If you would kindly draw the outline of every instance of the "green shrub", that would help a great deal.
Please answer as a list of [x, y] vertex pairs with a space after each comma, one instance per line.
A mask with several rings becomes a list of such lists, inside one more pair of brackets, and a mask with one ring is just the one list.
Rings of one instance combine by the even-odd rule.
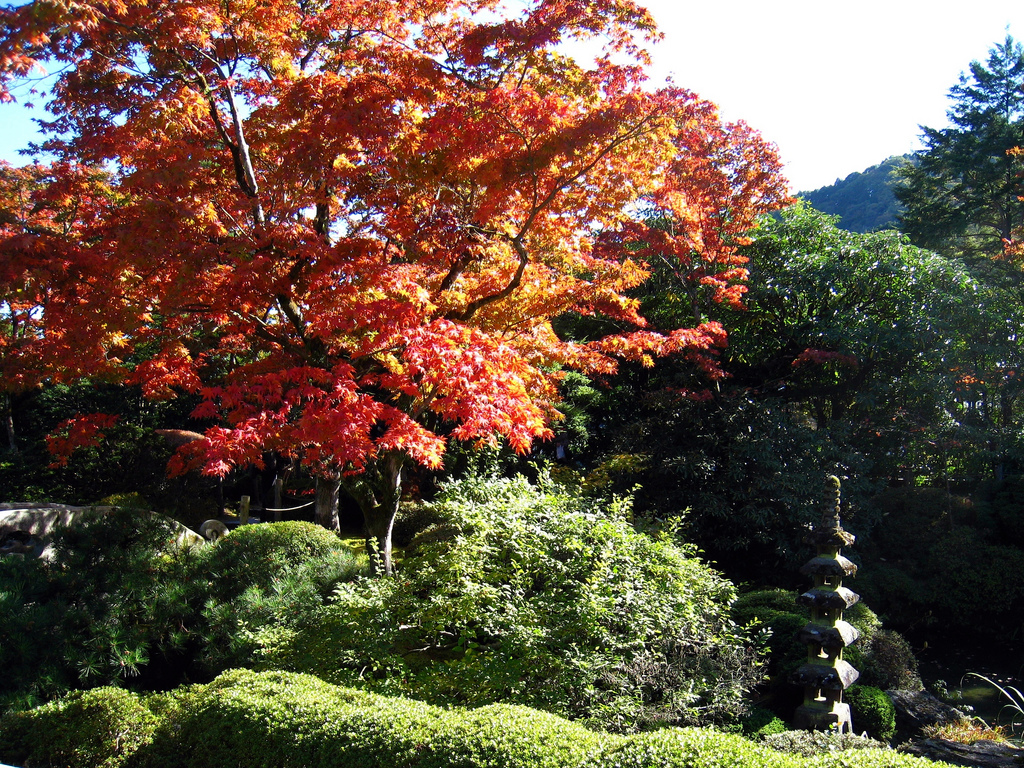
[[742, 719], [742, 731], [744, 735], [757, 741], [768, 735], [786, 731], [788, 727], [785, 722], [775, 715], [772, 711], [762, 707], [753, 707], [747, 715]]
[[173, 524], [162, 517], [119, 508], [86, 516], [79, 524], [54, 534], [55, 555], [51, 562], [10, 558], [0, 561], [0, 666], [0, 709], [25, 709], [71, 689], [116, 684], [142, 689], [171, 687], [187, 679], [207, 679], [228, 667], [246, 663], [253, 651], [253, 631], [300, 626], [320, 610], [336, 585], [366, 570], [336, 536], [307, 522], [244, 526], [213, 546], [181, 549], [170, 545], [177, 533]]
[[801, 663], [807, 655], [806, 646], [797, 640], [797, 633], [807, 624], [809, 617], [806, 609], [796, 603], [797, 593], [780, 589], [767, 589], [743, 593], [738, 596], [731, 609], [734, 620], [741, 626], [756, 624], [765, 628], [770, 634], [767, 645], [770, 654], [768, 671], [771, 677], [775, 677], [781, 673], [788, 674], [790, 669]]
[[[809, 620], [808, 610], [796, 603], [796, 593], [778, 589], [767, 589], [741, 594], [733, 605], [733, 617], [741, 626], [756, 621], [770, 630], [768, 672], [770, 681], [769, 690], [779, 701], [780, 711], [789, 711], [796, 706], [799, 691], [788, 683], [790, 673], [806, 660], [807, 647], [798, 641], [797, 634]], [[845, 612], [843, 617], [861, 633], [855, 644], [844, 650], [844, 656], [860, 673], [862, 683], [884, 688], [903, 688], [918, 690], [922, 687], [917, 672], [917, 661], [907, 641], [896, 632], [881, 629], [881, 622], [876, 614], [860, 601]]]
[[938, 764], [878, 748], [832, 754], [839, 748], [877, 746], [877, 742], [846, 735], [804, 733], [780, 742], [789, 733], [766, 737], [768, 741], [815, 755], [810, 759], [765, 748], [737, 736], [706, 729], [664, 729], [627, 737], [596, 733], [556, 716], [516, 706], [494, 705], [474, 710], [445, 709], [418, 702], [333, 686], [308, 675], [234, 670], [205, 685], [195, 685], [148, 697], [142, 705], [133, 694], [110, 689], [80, 694], [32, 712], [0, 718], [0, 760], [25, 760], [26, 765], [92, 766], [135, 768], [479, 768], [857, 768], [926, 768]]
[[74, 525], [56, 530], [53, 535], [53, 559], [0, 566], [0, 613], [4, 643], [0, 643], [0, 656], [8, 673], [0, 678], [0, 690], [9, 706], [50, 697], [72, 688], [112, 684], [137, 674], [149, 660], [151, 607], [158, 601], [162, 583], [172, 571], [170, 556], [177, 533], [174, 522], [136, 510], [116, 508], [105, 512], [96, 510], [82, 516]]
[[584, 764], [586, 768], [655, 768], [698, 768], [724, 766], [733, 766], [745, 768], [795, 768], [800, 765], [799, 761], [757, 745], [741, 737], [705, 729], [680, 729], [672, 728], [632, 736], [616, 747], [609, 748]]
[[66, 698], [27, 712], [10, 713], [0, 719], [0, 760], [13, 764], [31, 766], [60, 766], [64, 768], [116, 768], [123, 765], [138, 749], [149, 742], [158, 720], [132, 693], [116, 688], [98, 688], [89, 691], [73, 693]]
[[336, 534], [312, 523], [294, 521], [239, 526], [221, 539], [202, 556], [200, 568], [207, 572], [208, 577], [217, 581], [216, 592], [223, 596], [235, 595], [252, 586], [267, 587], [286, 570], [339, 552], [349, 552]]
[[318, 613], [337, 584], [365, 572], [366, 566], [334, 533], [308, 522], [291, 521], [241, 526], [212, 545], [183, 553], [177, 563], [180, 577], [168, 581], [151, 607], [155, 640], [165, 657], [174, 660], [184, 674], [207, 679], [229, 667], [246, 665], [255, 650], [253, 633], [303, 625]]
[[0, 712], [32, 708], [68, 690], [78, 678], [65, 660], [61, 623], [68, 607], [63, 603], [50, 600], [51, 591], [46, 561], [31, 558], [1, 557], [0, 562], [0, 671]]
[[797, 731], [766, 736], [764, 743], [772, 748], [752, 743], [739, 737], [704, 729], [665, 729], [660, 731], [629, 737], [623, 744], [612, 746], [586, 763], [587, 768], [934, 768], [943, 765], [885, 749], [880, 743], [849, 734]]
[[887, 742], [895, 736], [895, 707], [883, 690], [867, 685], [854, 685], [844, 693], [844, 700], [850, 705], [853, 724], [856, 731], [865, 732], [871, 737], [880, 741]]
[[392, 535], [393, 545], [397, 547], [405, 548], [410, 546], [416, 536], [429, 527], [444, 522], [444, 518], [433, 504], [413, 502], [402, 505], [394, 523]]
[[342, 585], [318, 624], [296, 633], [262, 633], [259, 666], [309, 672], [336, 683], [366, 685], [382, 692], [412, 696], [435, 703], [477, 706], [499, 701], [519, 703], [623, 731], [659, 722], [719, 722], [743, 713], [743, 694], [760, 676], [747, 640], [727, 615], [734, 587], [687, 550], [636, 532], [626, 521], [629, 507], [625, 501], [602, 503], [551, 484], [483, 477], [448, 485], [433, 506], [445, 522], [444, 536], [421, 535], [395, 579], [358, 581]]
[[105, 506], [118, 507], [126, 509], [147, 510], [151, 510], [152, 506], [142, 495], [136, 492], [125, 492], [123, 493], [117, 493], [106, 496], [96, 502], [96, 506]]
[[472, 711], [447, 710], [406, 699], [398, 699], [332, 686], [310, 676], [281, 673], [257, 673], [235, 670], [207, 685], [161, 697], [155, 704], [163, 717], [150, 748], [140, 756], [139, 768], [233, 768], [242, 764], [248, 768], [391, 768], [444, 768], [451, 766], [490, 768], [561, 768], [578, 764], [607, 738], [551, 715], [503, 704]]
[[851, 733], [837, 733], [833, 731], [818, 731], [793, 730], [767, 736], [762, 743], [771, 749], [808, 758], [813, 758], [833, 752], [845, 752], [851, 750], [882, 749], [886, 746], [881, 742]]
[[869, 685], [886, 690], [923, 690], [923, 685], [918, 673], [918, 662], [907, 640], [899, 633], [889, 630], [879, 630], [871, 636], [868, 642], [861, 647], [865, 658], [860, 682], [865, 685]]

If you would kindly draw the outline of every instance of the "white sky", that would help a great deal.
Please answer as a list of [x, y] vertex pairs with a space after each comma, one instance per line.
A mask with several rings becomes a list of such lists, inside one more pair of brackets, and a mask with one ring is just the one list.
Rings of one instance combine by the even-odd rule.
[[[944, 126], [948, 91], [972, 60], [986, 60], [990, 46], [1004, 39], [1007, 31], [1024, 40], [1024, 3], [1020, 0], [975, 0], [971, 3], [937, 0], [740, 0], [646, 0], [666, 38], [653, 48], [655, 80], [662, 81], [671, 74], [675, 82], [717, 103], [726, 120], [744, 120], [778, 145], [794, 192], [815, 189], [895, 155], [919, 149], [919, 125]], [[26, 161], [15, 153], [32, 137], [32, 125], [20, 106], [0, 105], [0, 158], [17, 164]]]
[[672, 73], [675, 82], [716, 103], [727, 120], [744, 120], [778, 146], [794, 191], [810, 191], [878, 163], [888, 157], [919, 149], [919, 126], [944, 127], [948, 92], [973, 60], [986, 60], [990, 48], [1009, 33], [1024, 40], [1024, 3], [1019, 0], [798, 0], [717, 0], [698, 2], [679, 0], [648, 0], [647, 5], [666, 37], [654, 50], [656, 72], [661, 79]]

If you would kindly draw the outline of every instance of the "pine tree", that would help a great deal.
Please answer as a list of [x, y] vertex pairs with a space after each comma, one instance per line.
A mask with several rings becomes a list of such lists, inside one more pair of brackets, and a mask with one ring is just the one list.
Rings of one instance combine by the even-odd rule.
[[1012, 232], [1024, 225], [1024, 203], [1018, 198], [1022, 193], [1020, 161], [1008, 151], [1024, 143], [1024, 48], [1010, 36], [990, 50], [987, 65], [977, 61], [970, 64], [970, 75], [962, 74], [959, 84], [950, 89], [949, 127], [941, 129], [922, 127], [925, 149], [901, 170], [896, 196], [906, 209], [899, 223], [915, 244], [972, 260], [998, 255]]

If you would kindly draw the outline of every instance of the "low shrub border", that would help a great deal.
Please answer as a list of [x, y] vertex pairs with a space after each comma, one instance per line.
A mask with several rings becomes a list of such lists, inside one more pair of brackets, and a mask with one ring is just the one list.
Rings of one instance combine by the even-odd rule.
[[941, 764], [887, 750], [871, 749], [821, 754], [811, 758], [775, 751], [734, 735], [698, 728], [668, 728], [626, 737], [592, 731], [559, 717], [519, 706], [499, 704], [472, 710], [448, 709], [331, 685], [314, 677], [295, 673], [231, 670], [207, 685], [189, 686], [144, 697], [114, 688], [94, 689], [36, 709], [0, 717], [0, 760], [17, 765], [59, 765], [73, 768], [303, 768], [631, 768], [925, 768]]

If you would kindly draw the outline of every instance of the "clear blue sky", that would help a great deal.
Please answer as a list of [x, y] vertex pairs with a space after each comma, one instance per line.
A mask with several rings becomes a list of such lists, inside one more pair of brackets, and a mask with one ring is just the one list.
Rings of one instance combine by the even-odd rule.
[[[985, 59], [989, 48], [1008, 32], [1024, 39], [1024, 3], [1019, 0], [975, 0], [969, 4], [910, 0], [716, 0], [710, 1], [650, 0], [646, 3], [666, 36], [653, 50], [655, 79], [672, 76], [676, 83], [716, 102], [727, 120], [744, 120], [778, 145], [795, 191], [815, 189], [893, 156], [918, 149], [919, 125], [943, 126], [949, 89], [972, 60]], [[0, 159], [24, 163], [15, 152], [32, 138], [32, 124], [20, 106], [0, 105]]]

